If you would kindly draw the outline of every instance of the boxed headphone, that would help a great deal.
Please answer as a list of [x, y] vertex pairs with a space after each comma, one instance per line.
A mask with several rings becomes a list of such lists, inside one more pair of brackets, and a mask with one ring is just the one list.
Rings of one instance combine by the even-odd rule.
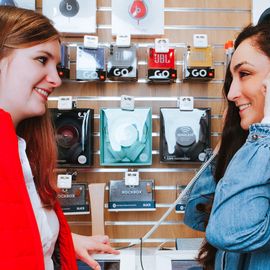
[[100, 165], [117, 166], [131, 166], [152, 165], [152, 112], [151, 108], [136, 108], [132, 111], [123, 110], [119, 108], [100, 108]]
[[138, 73], [137, 70], [137, 59], [136, 46], [133, 45], [129, 47], [120, 47], [115, 45], [111, 45], [110, 48], [110, 55], [107, 62], [107, 75], [110, 80], [117, 81], [132, 81], [137, 80]]
[[138, 185], [126, 185], [124, 180], [111, 180], [109, 186], [109, 211], [146, 211], [155, 210], [154, 187], [154, 180], [140, 180]]
[[35, 0], [0, 0], [0, 5], [9, 6], [14, 6], [22, 8], [35, 10]]
[[65, 110], [51, 109], [51, 113], [53, 122], [55, 129], [56, 139], [58, 150], [58, 167], [84, 167], [92, 165], [93, 141], [93, 116], [94, 112], [93, 109], [79, 109]]
[[73, 183], [71, 187], [72, 188], [66, 189], [68, 188], [62, 189], [61, 188], [61, 192], [57, 195], [58, 200], [59, 200], [61, 207], [64, 213], [69, 214], [88, 214], [90, 210], [89, 209], [89, 194], [87, 186], [87, 184], [83, 183]]
[[204, 162], [206, 157], [211, 146], [210, 141], [210, 132], [211, 112], [210, 108], [195, 108], [190, 111], [182, 111], [178, 108], [160, 108], [160, 158], [161, 162]]
[[96, 33], [96, 0], [91, 0], [87, 1], [83, 0], [47, 0], [42, 2], [42, 10], [43, 14], [53, 21], [56, 28], [59, 32], [76, 33]]

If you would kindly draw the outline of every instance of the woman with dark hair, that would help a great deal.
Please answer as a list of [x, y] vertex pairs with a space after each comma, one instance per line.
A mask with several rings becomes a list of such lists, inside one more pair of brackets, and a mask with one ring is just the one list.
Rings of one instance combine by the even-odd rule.
[[70, 230], [57, 199], [56, 177], [54, 171], [56, 164], [56, 145], [53, 128], [47, 109], [47, 98], [61, 83], [57, 70], [57, 66], [60, 60], [60, 36], [47, 17], [33, 11], [9, 6], [0, 6], [0, 137], [0, 181], [1, 185], [0, 194], [0, 208], [2, 217], [0, 225], [0, 269], [7, 270], [25, 269], [30, 270], [52, 270], [56, 269], [67, 270], [77, 269], [76, 256], [86, 262], [94, 269], [100, 269], [99, 264], [90, 257], [91, 253], [98, 252], [119, 253], [110, 247], [108, 236], [97, 236], [89, 237], [75, 234], [71, 234]]
[[214, 161], [203, 173], [193, 187], [186, 208], [184, 222], [193, 229], [206, 231], [206, 238], [198, 254], [198, 259], [205, 270], [263, 270], [270, 269], [270, 124], [270, 25], [261, 24], [254, 26], [248, 26], [239, 34], [235, 42], [235, 50], [225, 77], [224, 92], [227, 102], [227, 107], [220, 147], [216, 150], [218, 153]]

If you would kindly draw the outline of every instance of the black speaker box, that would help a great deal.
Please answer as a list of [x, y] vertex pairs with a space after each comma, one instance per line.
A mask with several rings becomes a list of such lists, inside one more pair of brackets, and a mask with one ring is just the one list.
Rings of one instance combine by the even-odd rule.
[[65, 110], [51, 109], [52, 120], [55, 128], [55, 132], [57, 145], [58, 149], [58, 167], [86, 167], [92, 165], [93, 160], [92, 156], [93, 150], [93, 117], [94, 113], [93, 109], [79, 109]]

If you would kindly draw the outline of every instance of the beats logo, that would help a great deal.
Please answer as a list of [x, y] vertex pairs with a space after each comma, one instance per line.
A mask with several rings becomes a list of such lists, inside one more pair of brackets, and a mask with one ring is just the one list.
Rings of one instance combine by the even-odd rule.
[[60, 2], [59, 9], [62, 15], [66, 17], [74, 17], [79, 11], [79, 3], [75, 0], [64, 0]]
[[134, 0], [130, 7], [129, 8], [129, 13], [131, 17], [137, 20], [138, 20], [138, 24], [139, 22], [139, 20], [143, 19], [147, 14], [147, 9], [146, 5], [143, 0]]

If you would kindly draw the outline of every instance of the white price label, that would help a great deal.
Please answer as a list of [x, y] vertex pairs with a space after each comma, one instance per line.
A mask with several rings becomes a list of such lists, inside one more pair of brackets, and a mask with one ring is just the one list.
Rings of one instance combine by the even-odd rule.
[[63, 189], [70, 189], [72, 186], [72, 175], [66, 174], [59, 174], [57, 177], [57, 187]]
[[72, 100], [72, 96], [60, 96], [58, 99], [58, 109], [61, 110], [71, 110], [73, 106]]
[[130, 186], [138, 186], [139, 184], [139, 172], [137, 171], [127, 171], [129, 172], [125, 172], [125, 185]]
[[122, 110], [126, 110], [133, 111], [135, 107], [135, 101], [133, 96], [122, 95], [121, 98], [121, 108]]

